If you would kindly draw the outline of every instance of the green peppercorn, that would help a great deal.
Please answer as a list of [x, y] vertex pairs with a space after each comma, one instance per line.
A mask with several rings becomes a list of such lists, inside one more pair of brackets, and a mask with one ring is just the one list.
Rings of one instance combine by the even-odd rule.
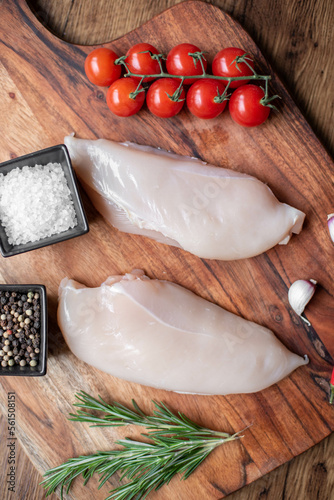
[[19, 364], [21, 365], [19, 366], [25, 366], [26, 365], [26, 361], [22, 359]]
[[37, 361], [35, 360], [31, 360], [29, 364], [30, 364], [31, 367], [33, 367], [37, 366]]
[[8, 363], [9, 366], [13, 366], [15, 364], [14, 359], [10, 359], [9, 358]]

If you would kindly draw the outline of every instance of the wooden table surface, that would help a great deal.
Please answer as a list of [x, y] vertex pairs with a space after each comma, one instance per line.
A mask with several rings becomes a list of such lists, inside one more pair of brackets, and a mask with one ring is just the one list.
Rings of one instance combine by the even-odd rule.
[[[333, 156], [334, 149], [333, 110], [333, 49], [334, 4], [332, 0], [273, 0], [269, 3], [265, 0], [215, 0], [213, 3], [232, 15], [251, 35], [282, 79], [302, 111], [322, 142]], [[124, 0], [120, 2], [97, 0], [93, 2], [82, 0], [59, 0], [53, 3], [46, 0], [29, 0], [29, 4], [43, 22], [62, 38], [72, 42], [88, 44], [101, 43], [119, 37], [168, 7], [177, 4], [180, 0], [158, 0], [151, 2], [144, 0]], [[229, 496], [230, 500], [296, 499], [325, 500], [334, 498], [334, 434], [305, 453], [254, 483]], [[45, 497], [42, 489], [37, 485], [41, 479], [22, 449], [18, 448], [16, 493], [8, 493], [4, 479], [0, 483], [0, 498], [14, 500], [38, 500]], [[0, 452], [0, 470], [6, 470], [7, 452], [2, 445]], [[4, 433], [4, 421], [0, 419], [0, 436]], [[48, 498], [56, 500], [55, 495]]]

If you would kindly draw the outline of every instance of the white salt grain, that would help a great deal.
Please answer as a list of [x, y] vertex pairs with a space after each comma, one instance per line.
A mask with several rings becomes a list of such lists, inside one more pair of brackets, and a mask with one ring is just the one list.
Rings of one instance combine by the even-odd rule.
[[62, 167], [59, 163], [49, 163], [45, 166], [39, 165], [32, 167], [15, 168], [5, 175], [0, 173], [0, 218], [10, 244], [17, 245], [40, 240], [67, 230], [77, 225], [77, 220], [71, 195]]

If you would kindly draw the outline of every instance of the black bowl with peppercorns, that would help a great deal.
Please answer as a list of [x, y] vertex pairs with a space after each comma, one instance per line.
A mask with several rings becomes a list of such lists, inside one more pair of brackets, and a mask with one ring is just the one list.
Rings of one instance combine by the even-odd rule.
[[46, 374], [47, 354], [47, 312], [46, 289], [43, 285], [0, 285], [0, 376], [42, 376]]

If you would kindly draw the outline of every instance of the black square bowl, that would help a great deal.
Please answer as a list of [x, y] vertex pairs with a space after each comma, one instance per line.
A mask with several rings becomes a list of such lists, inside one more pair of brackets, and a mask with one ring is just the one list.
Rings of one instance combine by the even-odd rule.
[[8, 161], [0, 164], [0, 173], [5, 174], [16, 168], [22, 168], [26, 166], [32, 167], [36, 165], [46, 165], [51, 162], [61, 164], [71, 195], [77, 219], [77, 225], [73, 228], [69, 229], [65, 231], [37, 241], [18, 245], [13, 245], [9, 244], [5, 230], [0, 221], [0, 250], [3, 257], [8, 257], [40, 248], [70, 239], [87, 233], [89, 229], [85, 213], [84, 212], [75, 174], [72, 167], [70, 157], [67, 149], [65, 145], [61, 144]]
[[40, 309], [41, 313], [40, 320], [40, 350], [38, 363], [34, 368], [28, 365], [24, 366], [16, 365], [4, 367], [0, 365], [0, 376], [24, 376], [31, 377], [42, 376], [46, 374], [47, 364], [48, 317], [47, 312], [47, 302], [46, 289], [44, 285], [32, 284], [28, 284], [8, 285], [0, 284], [0, 290], [6, 292], [17, 292], [25, 295], [29, 292], [39, 293], [40, 299]]

